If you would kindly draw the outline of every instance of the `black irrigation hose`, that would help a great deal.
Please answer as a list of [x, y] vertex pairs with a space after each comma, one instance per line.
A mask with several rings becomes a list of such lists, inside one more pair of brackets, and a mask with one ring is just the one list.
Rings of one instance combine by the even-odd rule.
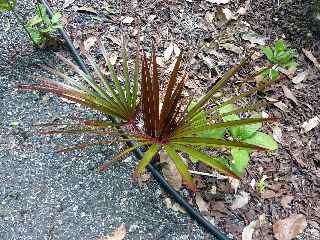
[[[228, 237], [206, 219], [186, 201], [174, 188], [172, 188], [169, 184], [155, 167], [151, 163], [146, 167], [152, 174], [162, 188], [171, 195], [173, 199], [177, 202], [188, 212], [190, 216], [206, 229], [210, 233], [214, 235], [218, 240], [231, 240]], [[61, 34], [65, 41], [65, 43], [71, 52], [74, 59], [83, 71], [87, 74], [89, 74], [89, 72], [78, 52], [75, 48], [71, 40], [68, 35], [64, 29], [59, 29], [60, 34]], [[48, 0], [38, 0], [45, 6], [50, 17], [52, 17], [53, 13], [47, 1]], [[138, 148], [134, 153], [137, 159], [141, 159], [143, 155], [141, 151]], [[129, 140], [126, 145], [132, 146], [134, 144]]]

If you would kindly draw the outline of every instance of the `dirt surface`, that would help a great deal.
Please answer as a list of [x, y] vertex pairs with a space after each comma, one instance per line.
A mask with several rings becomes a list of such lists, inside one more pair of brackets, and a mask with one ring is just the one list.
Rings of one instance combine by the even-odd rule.
[[[320, 223], [319, 219], [320, 209], [320, 130], [319, 126], [308, 132], [303, 131], [302, 124], [306, 121], [320, 115], [320, 97], [319, 70], [302, 52], [303, 48], [312, 52], [316, 58], [320, 59], [320, 45], [317, 39], [316, 24], [308, 17], [312, 15], [311, 1], [293, 0], [281, 1], [251, 1], [245, 14], [227, 22], [221, 14], [221, 10], [227, 8], [235, 14], [239, 8], [246, 6], [246, 1], [236, 0], [224, 5], [219, 5], [206, 1], [187, 0], [153, 1], [75, 1], [69, 6], [63, 9], [63, 1], [52, 1], [51, 5], [63, 12], [65, 23], [76, 45], [92, 36], [100, 36], [109, 48], [116, 54], [119, 49], [119, 32], [127, 33], [130, 40], [134, 40], [138, 34], [137, 27], [128, 17], [139, 17], [141, 42], [146, 51], [150, 52], [150, 47], [152, 40], [158, 48], [158, 56], [163, 58], [163, 53], [172, 42], [180, 50], [187, 53], [190, 73], [190, 79], [187, 90], [189, 94], [202, 95], [228, 69], [250, 50], [258, 51], [258, 45], [244, 39], [244, 35], [253, 33], [267, 44], [271, 44], [275, 39], [284, 38], [291, 47], [296, 48], [299, 54], [297, 72], [308, 71], [309, 77], [299, 84], [293, 84], [289, 78], [274, 86], [264, 95], [255, 95], [252, 101], [266, 96], [281, 100], [289, 109], [285, 111], [273, 106], [265, 110], [269, 115], [280, 117], [280, 122], [276, 124], [282, 131], [281, 145], [277, 153], [255, 154], [251, 160], [251, 164], [238, 189], [238, 194], [242, 192], [248, 193], [250, 198], [247, 206], [234, 210], [229, 207], [237, 195], [228, 181], [212, 177], [195, 175], [200, 195], [209, 206], [205, 215], [221, 229], [235, 239], [240, 239], [245, 226], [263, 216], [265, 223], [258, 226], [252, 239], [275, 239], [272, 227], [277, 221], [297, 213], [305, 215], [308, 225], [299, 239], [320, 240]], [[262, 192], [251, 186], [253, 180], [258, 181], [266, 175], [266, 190]], [[286, 97], [280, 86], [286, 85], [297, 99], [296, 103]], [[240, 86], [242, 73], [253, 71], [248, 65], [241, 72], [233, 85]], [[182, 191], [196, 207], [195, 194], [182, 189]], [[195, 235], [188, 227], [189, 234], [185, 239], [203, 239], [203, 235]], [[171, 57], [160, 66], [164, 72], [174, 58], [173, 53]], [[209, 168], [198, 165], [196, 171], [209, 172]], [[226, 50], [226, 43], [239, 47], [235, 50]], [[267, 125], [264, 129], [271, 134], [275, 125]], [[138, 233], [127, 239], [143, 239], [143, 236]], [[159, 237], [159, 239], [172, 239], [171, 234]], [[129, 47], [133, 48], [134, 44], [129, 43]], [[9, 87], [2, 87], [7, 92]], [[118, 213], [113, 213], [115, 218]]]

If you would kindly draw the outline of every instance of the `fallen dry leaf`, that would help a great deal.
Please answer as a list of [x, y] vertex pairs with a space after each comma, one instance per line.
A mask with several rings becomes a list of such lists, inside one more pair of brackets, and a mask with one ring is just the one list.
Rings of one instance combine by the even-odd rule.
[[243, 50], [242, 48], [230, 43], [223, 43], [218, 45], [226, 50], [228, 50], [238, 54], [240, 54], [244, 51]]
[[300, 234], [301, 234], [306, 227], [307, 226], [307, 222], [305, 216], [301, 214], [295, 214], [285, 219], [277, 221], [273, 226], [273, 231], [276, 239], [279, 240], [290, 240], [295, 238]]
[[231, 209], [235, 210], [236, 209], [242, 208], [243, 207], [248, 203], [250, 196], [250, 194], [246, 192], [242, 191], [241, 193], [240, 191], [240, 195], [236, 195], [236, 196], [233, 202], [232, 201]]
[[242, 35], [242, 39], [248, 41], [252, 44], [256, 44], [264, 46], [266, 43], [266, 38], [252, 31], [247, 33], [246, 33]]
[[281, 206], [285, 208], [289, 208], [289, 204], [291, 203], [294, 198], [294, 196], [288, 195], [287, 196], [283, 196], [281, 200]]
[[240, 7], [237, 11], [238, 14], [242, 16], [245, 15], [246, 15], [247, 11], [248, 10], [244, 7]]
[[267, 190], [261, 193], [261, 198], [263, 199], [267, 199], [272, 198], [276, 196], [276, 193], [274, 191], [270, 190]]
[[302, 124], [302, 129], [303, 127], [304, 132], [308, 132], [312, 130], [314, 128], [318, 126], [320, 122], [320, 120], [318, 116], [316, 116], [306, 121]]
[[125, 224], [121, 224], [113, 233], [112, 235], [108, 236], [103, 236], [98, 238], [97, 240], [123, 240], [125, 237], [127, 233], [126, 229]]
[[73, 9], [74, 11], [81, 12], [86, 12], [97, 15], [97, 12], [94, 8], [90, 7], [84, 7], [86, 6], [82, 7], [78, 7], [76, 5]]
[[65, 0], [63, 6], [63, 8], [67, 8], [68, 7], [72, 4], [74, 4], [72, 3], [76, 0]]
[[206, 0], [207, 2], [214, 3], [219, 5], [220, 4], [225, 4], [230, 2], [230, 0]]
[[122, 23], [129, 24], [131, 24], [134, 20], [134, 18], [129, 16], [126, 17], [122, 19]]
[[240, 7], [237, 12], [239, 15], [246, 15], [247, 12], [250, 6], [250, 4], [251, 0], [247, 0], [245, 3], [244, 7]]
[[282, 131], [280, 127], [276, 125], [276, 127], [275, 125], [272, 129], [273, 131], [272, 135], [275, 141], [278, 141], [276, 142], [281, 143], [282, 139]]
[[236, 20], [237, 18], [232, 12], [229, 8], [226, 8], [222, 9], [222, 11], [224, 15], [227, 22], [231, 20]]
[[164, 52], [163, 56], [164, 55], [163, 59], [164, 57], [164, 61], [168, 61], [170, 58], [174, 50], [174, 44], [172, 43], [171, 42]]
[[314, 56], [311, 51], [307, 50], [303, 48], [302, 50], [306, 57], [319, 69], [320, 69], [320, 65], [318, 61]]
[[200, 194], [201, 193], [196, 193], [196, 198], [195, 196], [196, 203], [201, 213], [208, 213], [209, 203], [204, 200]]
[[115, 65], [118, 58], [118, 53], [116, 52], [112, 52], [109, 56], [109, 60], [112, 65]]
[[290, 89], [283, 85], [282, 86], [282, 87], [284, 94], [287, 98], [291, 100], [297, 105], [298, 105], [298, 101]]
[[179, 56], [181, 52], [180, 48], [175, 44], [174, 45], [174, 52], [176, 56]]
[[177, 212], [186, 213], [186, 211], [177, 203], [173, 203], [172, 205], [172, 202], [170, 198], [165, 198], [164, 200], [165, 204], [168, 209], [172, 209], [172, 210]]
[[257, 181], [253, 178], [250, 183], [251, 188], [254, 190], [255, 188], [256, 182]]
[[122, 46], [121, 39], [111, 35], [112, 34], [107, 34], [106, 37], [107, 38], [113, 42], [113, 43], [117, 45]]
[[164, 176], [168, 182], [174, 189], [178, 191], [181, 188], [182, 184], [182, 178], [174, 163], [170, 158], [166, 152], [162, 151], [160, 153], [160, 162], [165, 164], [164, 165], [162, 168], [162, 171]]
[[305, 72], [302, 72], [296, 75], [296, 76], [292, 78], [292, 82], [295, 84], [297, 84], [301, 83], [301, 82], [306, 80], [308, 78], [309, 72], [307, 71], [303, 71]]
[[230, 184], [232, 189], [234, 189], [235, 193], [237, 193], [237, 191], [240, 185], [240, 180], [237, 179], [232, 177], [228, 177], [228, 180]]
[[289, 112], [289, 109], [287, 105], [280, 101], [276, 102], [272, 104], [274, 105], [281, 110], [285, 112]]
[[206, 12], [205, 17], [205, 18], [208, 23], [212, 23], [215, 18], [215, 14], [212, 12]]
[[87, 51], [91, 50], [89, 49], [94, 46], [97, 40], [98, 39], [94, 36], [90, 37], [84, 41], [84, 44], [83, 42], [85, 50]]
[[245, 227], [242, 232], [242, 238], [240, 239], [245, 240], [251, 240], [252, 238], [252, 236], [257, 225], [258, 221], [256, 220], [251, 222], [250, 223], [250, 224]]

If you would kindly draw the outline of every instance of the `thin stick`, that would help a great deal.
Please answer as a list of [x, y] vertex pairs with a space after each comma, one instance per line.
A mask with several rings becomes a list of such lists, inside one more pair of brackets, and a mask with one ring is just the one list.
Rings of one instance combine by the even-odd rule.
[[197, 171], [189, 170], [190, 173], [196, 175], [206, 176], [211, 177], [222, 179], [228, 179], [228, 177], [220, 175], [221, 174], [215, 173], [211, 174], [209, 173], [201, 172]]

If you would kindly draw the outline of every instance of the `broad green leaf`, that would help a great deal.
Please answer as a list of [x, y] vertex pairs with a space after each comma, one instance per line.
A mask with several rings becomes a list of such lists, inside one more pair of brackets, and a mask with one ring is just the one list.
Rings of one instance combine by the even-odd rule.
[[[202, 124], [206, 124], [207, 114], [204, 110], [202, 110], [194, 116], [193, 120], [194, 126], [196, 126]], [[197, 103], [196, 101], [192, 101], [190, 105], [188, 107], [188, 113]]]
[[0, 0], [0, 11], [12, 11], [14, 8], [16, 4], [16, 0]]
[[231, 154], [233, 158], [233, 160], [230, 166], [230, 167], [237, 175], [241, 176], [244, 174], [245, 170], [247, 167], [250, 159], [249, 152], [246, 150], [237, 148], [233, 148], [232, 150], [231, 148]]
[[[255, 133], [262, 127], [262, 123], [260, 122], [257, 123], [248, 125], [245, 125], [234, 128], [231, 128], [231, 132], [233, 137], [243, 140], [251, 137]], [[261, 117], [260, 114], [254, 114], [256, 115], [252, 115], [251, 118], [257, 118]]]
[[284, 41], [282, 40], [277, 40], [274, 45], [276, 53], [279, 53], [284, 51], [288, 48], [287, 47]]
[[196, 159], [198, 159], [198, 161], [203, 163], [226, 175], [232, 176], [236, 178], [238, 178], [238, 176], [234, 173], [217, 158], [211, 157], [204, 153], [189, 147], [176, 144], [178, 145], [174, 145], [175, 149], [183, 152]]
[[[219, 114], [225, 114], [236, 110], [235, 106], [233, 104], [229, 104], [224, 106], [219, 109]], [[240, 117], [238, 115], [234, 114], [232, 114], [222, 117], [223, 121], [227, 122], [229, 121], [233, 121], [240, 120]], [[239, 135], [240, 131], [240, 127], [233, 127], [229, 129], [231, 133], [234, 137]]]
[[262, 132], [256, 132], [253, 136], [243, 141], [249, 144], [253, 144], [270, 150], [276, 150], [278, 149], [278, 145], [276, 141], [269, 135]]
[[144, 171], [146, 166], [150, 163], [152, 159], [156, 154], [159, 150], [160, 148], [160, 144], [154, 144], [150, 146], [148, 150], [144, 153], [143, 157], [139, 162], [137, 166], [135, 171], [134, 176], [137, 177]]
[[26, 26], [26, 28], [30, 35], [34, 43], [36, 43], [38, 45], [42, 45], [45, 41], [44, 37], [42, 35], [39, 31], [39, 30], [33, 27]]
[[[236, 110], [235, 106], [233, 104], [229, 104], [224, 106], [220, 108], [219, 109], [219, 114], [223, 114]], [[232, 115], [228, 115], [221, 118], [225, 121], [231, 121], [240, 120], [240, 117], [239, 116], [235, 114], [230, 114]]]
[[[224, 138], [225, 130], [223, 129], [216, 129], [214, 130], [209, 130], [200, 134], [197, 134], [201, 137], [208, 138], [216, 138], [220, 139]], [[193, 121], [193, 125], [196, 127], [202, 125], [206, 125], [207, 123], [207, 118], [208, 114], [203, 110], [202, 110], [194, 117]], [[197, 104], [194, 100], [189, 106], [188, 108], [188, 112], [194, 106]]]
[[265, 48], [261, 48], [261, 50], [265, 55], [269, 61], [274, 62], [274, 55], [272, 49], [269, 47], [263, 47]]
[[[262, 123], [260, 122], [256, 122], [258, 123], [247, 125], [239, 126], [230, 128], [231, 135], [236, 138], [241, 139], [241, 140], [246, 139], [253, 135], [260, 127], [261, 129]], [[219, 109], [219, 113], [222, 114], [223, 114], [234, 111], [236, 109], [233, 104], [229, 104]], [[229, 114], [231, 115], [224, 116], [223, 119], [225, 121], [231, 121], [240, 120], [240, 118], [238, 115], [234, 114]], [[257, 118], [262, 117], [259, 115], [254, 115], [250, 118]]]
[[204, 132], [198, 136], [205, 138], [209, 138], [222, 139], [224, 138], [225, 130], [223, 129], [217, 129], [213, 130], [209, 130], [206, 132]]
[[182, 158], [178, 155], [175, 149], [169, 145], [165, 145], [164, 148], [164, 149], [168, 154], [170, 158], [174, 163], [177, 169], [188, 186], [194, 191], [196, 190], [196, 187], [194, 183], [193, 182], [192, 177], [188, 169], [187, 165], [183, 162]]
[[36, 12], [37, 14], [47, 26], [51, 25], [51, 22], [49, 17], [47, 13], [46, 7], [42, 4], [37, 4], [36, 7]]
[[272, 80], [276, 80], [280, 75], [279, 71], [275, 69], [270, 69], [269, 74], [269, 78]]
[[53, 25], [61, 25], [61, 18], [62, 16], [60, 12], [55, 12], [57, 13], [54, 13], [51, 19], [52, 26]]
[[37, 15], [35, 16], [29, 20], [28, 21], [26, 25], [26, 26], [30, 27], [29, 26], [31, 27], [38, 24], [42, 22], [42, 19], [38, 16]]

